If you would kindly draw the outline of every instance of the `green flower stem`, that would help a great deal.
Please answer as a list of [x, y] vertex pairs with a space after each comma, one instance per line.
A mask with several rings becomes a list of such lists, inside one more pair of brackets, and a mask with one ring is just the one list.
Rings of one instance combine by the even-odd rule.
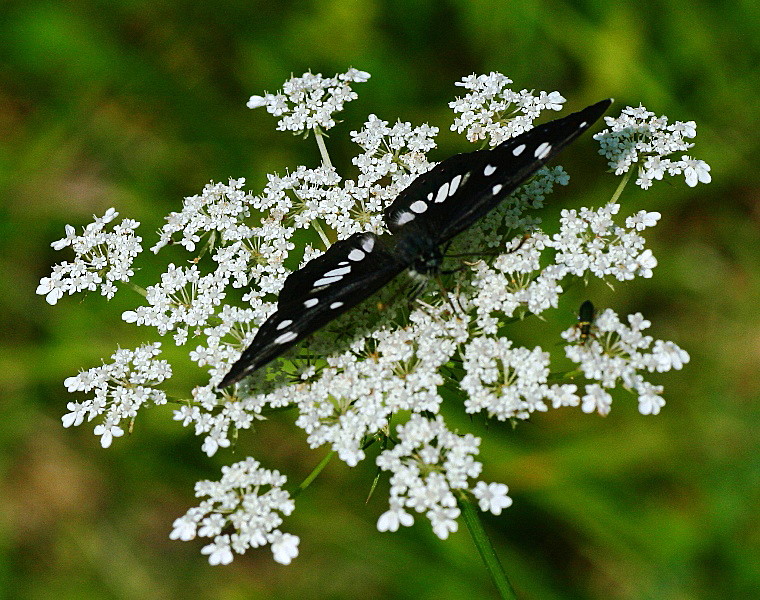
[[314, 136], [320, 151], [320, 152], [324, 166], [331, 168], [332, 164], [324, 141], [324, 136], [319, 128], [315, 126], [314, 130]]
[[311, 223], [312, 228], [318, 233], [321, 239], [325, 246], [325, 248], [329, 248], [332, 244], [329, 239], [324, 230], [319, 222], [315, 218]]
[[629, 170], [625, 174], [612, 197], [609, 203], [615, 203], [621, 195], [629, 180], [633, 171]]
[[293, 499], [297, 496], [306, 489], [327, 465], [335, 454], [335, 451], [332, 451], [327, 454], [307, 477], [292, 494]]
[[144, 288], [130, 281], [127, 281], [126, 284], [129, 287], [134, 291], [140, 295], [145, 298], [147, 297], [147, 290]]
[[505, 572], [486, 533], [475, 507], [468, 498], [462, 496], [458, 497], [458, 504], [470, 533], [484, 563], [502, 599], [517, 600], [517, 596], [509, 581]]

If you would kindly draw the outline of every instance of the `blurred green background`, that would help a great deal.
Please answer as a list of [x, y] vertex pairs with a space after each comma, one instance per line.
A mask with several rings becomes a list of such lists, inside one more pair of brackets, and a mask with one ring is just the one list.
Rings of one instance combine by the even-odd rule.
[[[374, 526], [387, 498], [383, 487], [364, 505], [373, 474], [372, 461], [353, 470], [335, 461], [297, 502], [297, 510], [283, 528], [301, 536], [300, 557], [288, 568], [275, 564], [268, 549], [238, 557], [230, 567], [209, 567], [197, 544], [169, 541], [172, 520], [195, 503], [191, 486], [199, 478], [218, 478], [220, 466], [250, 453], [299, 482], [325, 453], [309, 451], [287, 416], [242, 437], [237, 451], [206, 458], [197, 438], [171, 420], [168, 410], [143, 415], [133, 434], [104, 452], [88, 426], [65, 430], [59, 422], [69, 398], [62, 379], [107, 358], [117, 346], [134, 347], [149, 334], [117, 320], [136, 298], [66, 297], [54, 308], [33, 293], [39, 279], [68, 255], [49, 248], [68, 222], [79, 227], [110, 207], [143, 222], [144, 247], [152, 246], [161, 218], [208, 182], [244, 176], [257, 191], [268, 173], [320, 160], [314, 143], [276, 132], [269, 114], [244, 108], [248, 96], [278, 89], [286, 77], [311, 69], [329, 76], [353, 66], [373, 73], [328, 140], [339, 167], [350, 148], [347, 134], [369, 113], [442, 127], [438, 160], [467, 146], [447, 129], [452, 118], [446, 103], [462, 90], [452, 84], [466, 74], [499, 70], [515, 80], [515, 89], [560, 90], [572, 111], [608, 95], [617, 98], [611, 114], [639, 101], [658, 114], [699, 124], [694, 155], [712, 165], [713, 184], [689, 189], [682, 179], [656, 183], [648, 193], [630, 187], [623, 198], [623, 213], [657, 209], [664, 217], [647, 239], [660, 262], [653, 279], [617, 285], [615, 295], [599, 282], [569, 295], [553, 325], [566, 328], [585, 296], [622, 313], [641, 311], [653, 322], [651, 333], [687, 348], [693, 360], [684, 370], [652, 378], [666, 386], [667, 405], [658, 417], [640, 416], [631, 395], [618, 394], [607, 419], [568, 408], [539, 415], [515, 431], [494, 424], [484, 435], [485, 479], [508, 482], [515, 506], [485, 523], [521, 599], [631, 599], [760, 598], [760, 453], [758, 448], [760, 371], [760, 208], [757, 177], [758, 85], [760, 4], [749, 1], [587, 1], [391, 0], [152, 2], [138, 0], [54, 2], [5, 0], [0, 8], [0, 318], [1, 470], [0, 487], [0, 598], [230, 599], [247, 598], [491, 598], [495, 593], [465, 528], [443, 543], [435, 538], [424, 520], [397, 534], [379, 534]], [[566, 207], [604, 203], [616, 187], [588, 135], [560, 160], [576, 180], [552, 198]], [[148, 285], [156, 275], [146, 267], [136, 279]], [[191, 386], [198, 373], [176, 373]]]

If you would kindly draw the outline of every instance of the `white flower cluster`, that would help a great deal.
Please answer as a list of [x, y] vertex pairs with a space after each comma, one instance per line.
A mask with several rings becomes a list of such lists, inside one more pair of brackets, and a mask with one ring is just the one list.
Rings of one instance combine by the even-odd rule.
[[101, 423], [94, 428], [94, 434], [101, 436], [101, 445], [105, 448], [110, 446], [114, 437], [121, 437], [125, 431], [119, 425], [124, 421], [132, 421], [136, 416], [139, 409], [147, 405], [161, 405], [167, 403], [166, 392], [155, 388], [172, 375], [171, 367], [167, 361], [154, 359], [160, 354], [160, 343], [139, 346], [136, 350], [119, 349], [112, 357], [113, 363], [90, 369], [65, 380], [64, 384], [69, 392], [79, 392], [94, 393], [94, 397], [81, 402], [70, 402], [66, 405], [70, 412], [62, 417], [63, 427], [77, 426], [83, 423], [85, 419], [89, 422], [97, 417], [101, 417]]
[[[278, 230], [289, 238], [295, 230], [313, 228], [319, 233], [325, 246], [329, 245], [329, 241], [322, 229], [323, 224], [335, 231], [336, 237], [343, 239], [358, 231], [363, 231], [362, 227], [370, 223], [369, 215], [362, 223], [358, 222], [357, 216], [366, 212], [366, 203], [369, 196], [366, 189], [358, 188], [353, 181], [346, 181], [345, 186], [341, 187], [342, 180], [333, 167], [321, 166], [315, 169], [299, 166], [295, 172], [285, 176], [269, 175], [263, 194], [254, 198], [253, 207], [265, 215], [262, 225], [271, 228], [266, 233], [270, 236]], [[379, 230], [380, 222], [376, 220], [371, 223]]]
[[[159, 282], [145, 290], [147, 304], [123, 313], [124, 320], [172, 334], [177, 345], [192, 339], [189, 358], [209, 371], [209, 383], [192, 389], [192, 398], [175, 411], [174, 418], [203, 437], [203, 451], [211, 456], [272, 411], [294, 406], [310, 447], [329, 445], [348, 466], [360, 463], [370, 442], [380, 439], [387, 444], [377, 463], [392, 474], [390, 508], [377, 522], [381, 531], [411, 524], [413, 512], [424, 513], [441, 539], [456, 529], [461, 497], [474, 497], [483, 509], [498, 514], [511, 503], [505, 484], [476, 481], [481, 465], [475, 460], [480, 439], [447, 431], [440, 413], [444, 398], [459, 398], [465, 411], [503, 420], [528, 418], [533, 412], [579, 404], [585, 412], [609, 410], [609, 389], [619, 382], [638, 393], [641, 413], [655, 414], [662, 405], [662, 388], [645, 382], [638, 371], [665, 371], [688, 362], [688, 355], [671, 342], [655, 341], [639, 332], [649, 324], [635, 314], [625, 328], [608, 310], [594, 322], [594, 335], [581, 341], [572, 327], [566, 352], [591, 382], [581, 396], [574, 382], [549, 379], [550, 355], [540, 347], [520, 348], [505, 337], [510, 322], [557, 307], [567, 278], [649, 278], [657, 262], [640, 233], [658, 222], [659, 213], [640, 211], [617, 226], [618, 204], [564, 211], [553, 236], [543, 232], [536, 212], [556, 185], [566, 185], [568, 174], [559, 166], [545, 168], [455, 242], [456, 253], [497, 253], [496, 258], [469, 263], [471, 269], [449, 270], [446, 294], [431, 289], [412, 305], [395, 299], [405, 284], [401, 276], [378, 293], [376, 301], [364, 302], [304, 341], [261, 373], [220, 392], [214, 388], [274, 309], [277, 296], [291, 270], [322, 253], [334, 241], [361, 231], [383, 232], [382, 210], [419, 174], [432, 167], [426, 156], [438, 128], [385, 122], [371, 115], [361, 130], [350, 134], [362, 151], [352, 160], [359, 170], [358, 180], [344, 180], [328, 162], [317, 168], [299, 167], [284, 176], [272, 175], [259, 196], [243, 191], [243, 179], [206, 186], [200, 195], [186, 198], [181, 211], [170, 214], [153, 251], [175, 242], [195, 254], [187, 267], [170, 264]], [[213, 564], [227, 564], [234, 553], [269, 543], [279, 563], [296, 556], [298, 539], [274, 529], [292, 509], [292, 502], [280, 489], [284, 479], [250, 459], [228, 469], [219, 483], [199, 483], [199, 495], [210, 497], [175, 523], [174, 538], [211, 537], [214, 542], [204, 549]], [[147, 401], [163, 403], [166, 396], [152, 388], [171, 373], [165, 361], [153, 361], [158, 345], [115, 354], [116, 365], [100, 367], [66, 380], [70, 391], [95, 392], [95, 399], [69, 404], [66, 427], [104, 414], [100, 432], [105, 446], [122, 433], [119, 424]], [[559, 110], [564, 100], [557, 92], [534, 94], [507, 90], [508, 78], [494, 73], [460, 81], [471, 93], [451, 104], [458, 116], [454, 128], [475, 140], [488, 138], [495, 144], [528, 128], [542, 109]], [[355, 96], [348, 84], [369, 77], [359, 70], [328, 78], [310, 74], [288, 81], [282, 94], [253, 97], [248, 106], [263, 106], [282, 119], [277, 127], [295, 131], [333, 126], [332, 114]], [[228, 289], [246, 287], [244, 308], [234, 306], [227, 297]], [[131, 251], [112, 267], [131, 273]], [[390, 433], [391, 422], [401, 415], [409, 422], [398, 427], [398, 441]], [[619, 144], [633, 146], [621, 128], [615, 134]], [[54, 292], [46, 277], [39, 287]], [[81, 278], [94, 267], [81, 266]], [[103, 229], [98, 221], [87, 230]], [[263, 495], [258, 486], [272, 486]]]
[[548, 410], [545, 400], [550, 400], [554, 408], [579, 405], [579, 399], [575, 393], [577, 387], [572, 384], [548, 384], [550, 354], [537, 347], [532, 350], [513, 347], [511, 340], [503, 337], [477, 337], [466, 347], [463, 366], [465, 373], [460, 385], [467, 395], [463, 405], [467, 413], [487, 412], [488, 416], [503, 421], [511, 419], [527, 419], [533, 411], [544, 411]]
[[[150, 249], [155, 253], [168, 244], [178, 243], [192, 253], [203, 237], [209, 236], [214, 232], [218, 233], [223, 241], [245, 240], [251, 236], [251, 228], [243, 223], [243, 219], [250, 216], [252, 197], [242, 189], [246, 179], [230, 179], [228, 186], [221, 183], [206, 185], [201, 194], [185, 198], [183, 202], [183, 210], [179, 212], [171, 212], [166, 218], [167, 222], [159, 232], [159, 241]], [[182, 235], [180, 240], [174, 239], [177, 234]]]
[[[433, 165], [427, 161], [426, 153], [436, 146], [433, 139], [438, 133], [438, 128], [426, 124], [416, 127], [407, 122], [398, 122], [390, 128], [385, 120], [370, 114], [361, 131], [351, 131], [351, 139], [365, 150], [351, 161], [361, 170], [358, 180], [359, 187], [368, 187], [388, 176], [396, 180], [408, 174], [415, 175], [428, 171]], [[402, 189], [408, 185], [413, 177], [406, 177], [401, 181]]]
[[288, 479], [276, 471], [261, 468], [260, 463], [250, 457], [245, 460], [222, 468], [222, 478], [218, 481], [200, 481], [195, 485], [196, 497], [203, 498], [199, 506], [191, 508], [185, 515], [174, 521], [171, 538], [187, 541], [200, 537], [214, 539], [202, 549], [202, 554], [207, 554], [211, 565], [228, 565], [234, 558], [233, 552], [243, 554], [250, 548], [256, 548], [269, 544], [276, 562], [287, 565], [298, 555], [299, 537], [278, 530], [283, 520], [281, 515], [290, 516], [296, 504], [282, 487]]
[[180, 267], [170, 264], [161, 278], [161, 283], [148, 287], [146, 296], [149, 306], [142, 306], [132, 311], [126, 311], [121, 315], [125, 322], [154, 326], [162, 336], [170, 331], [176, 331], [174, 338], [176, 345], [182, 345], [187, 341], [188, 328], [203, 325], [226, 296], [224, 291], [228, 280], [218, 271], [201, 276], [198, 266]]
[[275, 94], [255, 95], [250, 98], [247, 105], [250, 109], [266, 106], [268, 113], [281, 117], [277, 125], [277, 130], [299, 132], [319, 128], [324, 131], [333, 127], [337, 123], [332, 119], [333, 114], [342, 110], [345, 103], [359, 97], [350, 87], [350, 83], [366, 82], [370, 77], [369, 73], [352, 68], [345, 73], [326, 79], [320, 74], [305, 73], [300, 77], [293, 77], [283, 85], [283, 90]]
[[[600, 278], [611, 276], [621, 281], [628, 280], [636, 276], [650, 277], [657, 262], [651, 251], [644, 248], [645, 239], [638, 233], [648, 227], [654, 226], [660, 217], [659, 213], [642, 211], [626, 219], [625, 228], [615, 224], [613, 218], [621, 207], [613, 202], [598, 209], [563, 210], [560, 222], [560, 232], [550, 237], [540, 231], [535, 231], [512, 252], [499, 255], [490, 266], [481, 261], [474, 266], [474, 292], [470, 299], [476, 313], [476, 321], [479, 328], [488, 335], [496, 335], [501, 322], [513, 316], [518, 309], [523, 308], [534, 314], [539, 314], [550, 308], [556, 308], [563, 290], [561, 282], [567, 276], [585, 277], [590, 274]], [[543, 255], [553, 251], [553, 263], [547, 265]]]
[[513, 81], [501, 73], [493, 72], [487, 75], [472, 75], [465, 77], [455, 84], [471, 91], [463, 97], [448, 103], [455, 113], [461, 113], [454, 122], [450, 129], [459, 133], [465, 131], [468, 141], [488, 140], [490, 145], [494, 146], [531, 128], [533, 122], [543, 110], [561, 110], [565, 98], [555, 91], [549, 93], [542, 91], [537, 96], [525, 89], [515, 92], [507, 88]]
[[438, 413], [442, 399], [438, 389], [445, 383], [441, 370], [468, 335], [462, 320], [442, 317], [447, 307], [429, 307], [425, 310], [415, 310], [404, 328], [380, 327], [354, 342], [352, 350], [330, 358], [313, 383], [299, 386], [293, 401], [297, 403], [300, 415], [295, 423], [307, 432], [309, 444], [314, 448], [329, 443], [343, 460], [352, 466], [364, 458], [363, 441], [385, 430], [393, 416], [401, 411]]
[[641, 211], [636, 215], [627, 219], [625, 228], [615, 224], [612, 217], [620, 211], [620, 205], [612, 202], [596, 210], [582, 208], [578, 211], [572, 210], [562, 210], [560, 224], [562, 229], [547, 242], [547, 246], [554, 248], [557, 252], [556, 263], [562, 267], [563, 275], [583, 276], [587, 271], [600, 279], [610, 275], [620, 281], [630, 280], [636, 276], [651, 278], [653, 268], [658, 264], [650, 249], [644, 250], [645, 239], [637, 232], [657, 224], [661, 213]]
[[655, 180], [661, 180], [666, 173], [672, 176], [683, 174], [688, 185], [693, 188], [698, 182], [707, 183], [711, 182], [710, 167], [706, 162], [682, 155], [681, 160], [670, 160], [667, 156], [690, 149], [693, 145], [684, 139], [696, 137], [696, 125], [693, 121], [685, 122], [678, 121], [668, 126], [668, 118], [664, 116], [658, 117], [641, 105], [637, 108], [626, 107], [619, 118], [605, 117], [608, 129], [594, 135], [594, 139], [599, 140], [601, 148], [599, 152], [609, 160], [610, 167], [619, 175], [628, 172], [633, 164], [639, 164], [636, 182], [642, 189], [648, 189]]
[[615, 387], [619, 380], [625, 388], [638, 394], [639, 410], [643, 415], [658, 414], [665, 402], [661, 395], [664, 387], [646, 382], [639, 371], [664, 372], [673, 369], [680, 370], [689, 360], [689, 354], [671, 341], [655, 340], [650, 336], [641, 333], [652, 324], [639, 313], [628, 316], [628, 326], [621, 322], [617, 314], [611, 309], [607, 309], [597, 317], [591, 327], [591, 337], [580, 344], [580, 330], [575, 326], [562, 333], [562, 337], [571, 343], [565, 347], [567, 357], [579, 365], [586, 378], [601, 383], [587, 385], [581, 408], [586, 414], [595, 411], [603, 415], [608, 414], [612, 399], [607, 390]]
[[72, 294], [85, 290], [94, 291], [100, 286], [100, 293], [110, 299], [116, 291], [115, 281], [128, 281], [133, 276], [132, 263], [135, 257], [142, 251], [141, 238], [133, 233], [140, 223], [131, 219], [125, 219], [108, 231], [105, 226], [115, 219], [119, 213], [111, 207], [105, 214], [86, 226], [81, 236], [77, 236], [74, 227], [70, 225], [65, 226], [66, 236], [50, 244], [56, 251], [71, 246], [76, 255], [73, 263], [64, 262], [54, 266], [50, 277], [43, 277], [35, 293], [46, 296], [47, 303], [54, 305], [65, 293]]
[[[380, 531], [397, 531], [400, 525], [411, 526], [414, 520], [408, 509], [418, 513], [424, 513], [431, 523], [434, 533], [441, 539], [446, 539], [451, 532], [457, 531], [460, 511], [457, 505], [457, 495], [468, 490], [469, 480], [478, 476], [483, 465], [474, 459], [479, 447], [480, 439], [470, 434], [459, 435], [448, 430], [441, 416], [431, 419], [414, 413], [406, 424], [397, 426], [398, 441], [392, 449], [385, 450], [377, 457], [377, 464], [382, 470], [391, 472], [389, 510], [382, 514], [378, 520], [377, 526]], [[504, 484], [490, 484], [480, 481], [471, 491], [479, 501], [483, 509], [498, 514], [511, 503]]]

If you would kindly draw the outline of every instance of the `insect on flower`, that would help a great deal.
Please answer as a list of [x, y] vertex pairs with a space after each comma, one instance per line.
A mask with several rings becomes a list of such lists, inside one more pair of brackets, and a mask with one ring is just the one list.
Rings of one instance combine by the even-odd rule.
[[279, 296], [277, 309], [263, 324], [248, 347], [217, 387], [222, 388], [232, 384], [273, 360], [299, 341], [322, 327], [384, 286], [407, 268], [412, 275], [430, 276], [439, 272], [443, 257], [440, 247], [493, 209], [522, 183], [598, 120], [611, 104], [612, 99], [606, 99], [570, 115], [533, 128], [490, 149], [455, 155], [415, 179], [384, 212], [384, 220], [390, 234], [357, 233], [332, 245], [323, 255], [312, 260], [287, 278]]
[[576, 326], [579, 332], [579, 342], [584, 345], [591, 336], [591, 330], [595, 317], [595, 308], [593, 304], [590, 300], [586, 300], [581, 305], [578, 314], [578, 322]]

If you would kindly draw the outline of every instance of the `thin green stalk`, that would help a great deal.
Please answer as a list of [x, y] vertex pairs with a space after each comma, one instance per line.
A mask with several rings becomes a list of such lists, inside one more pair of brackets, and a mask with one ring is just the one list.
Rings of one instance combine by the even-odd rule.
[[628, 182], [633, 171], [632, 169], [625, 174], [612, 197], [610, 201], [612, 203], [616, 203], [618, 199], [622, 193]]
[[512, 587], [481, 522], [478, 512], [469, 499], [465, 497], [458, 497], [458, 504], [470, 533], [484, 563], [492, 579], [502, 598], [508, 600], [517, 600], [517, 595]]
[[128, 282], [125, 282], [127, 286], [137, 293], [143, 297], [147, 297], [147, 290], [140, 286], [130, 281], [126, 281]]
[[313, 131], [315, 139], [318, 145], [324, 166], [329, 167], [333, 167], [324, 141], [324, 136], [321, 131], [317, 126]]
[[320, 223], [316, 219], [311, 222], [312, 228], [318, 233], [320, 237], [326, 248], [329, 248], [331, 245], [331, 243]]
[[300, 493], [304, 491], [320, 473], [327, 465], [335, 454], [335, 451], [332, 451], [327, 454], [292, 494], [293, 498], [297, 497]]

